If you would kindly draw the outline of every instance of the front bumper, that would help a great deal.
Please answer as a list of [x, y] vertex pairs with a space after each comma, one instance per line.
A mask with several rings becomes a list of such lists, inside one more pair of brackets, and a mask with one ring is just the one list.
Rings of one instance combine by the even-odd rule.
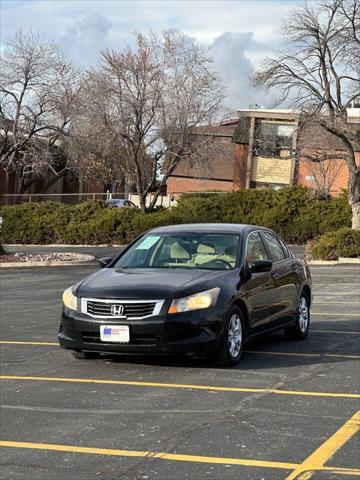
[[[87, 315], [64, 308], [62, 314], [58, 338], [60, 346], [66, 349], [78, 351], [91, 351], [95, 352], [128, 354], [158, 353], [205, 354], [214, 353], [217, 349], [222, 332], [225, 309], [218, 307], [211, 308], [189, 312], [169, 315], [165, 313], [138, 320], [124, 320], [107, 318], [101, 319], [93, 318]], [[100, 340], [100, 325], [128, 325], [130, 330], [130, 343], [125, 343], [104, 342]]]

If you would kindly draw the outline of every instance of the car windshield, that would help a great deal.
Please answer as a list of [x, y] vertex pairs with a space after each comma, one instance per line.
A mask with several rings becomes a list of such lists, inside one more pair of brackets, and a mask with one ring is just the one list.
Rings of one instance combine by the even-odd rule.
[[222, 270], [233, 269], [236, 265], [239, 242], [239, 236], [235, 234], [188, 233], [162, 234], [150, 233], [142, 237], [131, 246], [121, 257], [116, 263], [114, 268], [192, 268], [218, 270]]

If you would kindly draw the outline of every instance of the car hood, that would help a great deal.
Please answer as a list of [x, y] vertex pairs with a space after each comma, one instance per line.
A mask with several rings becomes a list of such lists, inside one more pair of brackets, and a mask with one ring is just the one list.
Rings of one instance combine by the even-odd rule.
[[76, 296], [92, 298], [100, 298], [157, 299], [170, 298], [177, 295], [181, 290], [196, 287], [200, 288], [204, 285], [206, 290], [212, 288], [217, 285], [210, 282], [207, 287], [207, 282], [220, 276], [227, 274], [223, 271], [209, 271], [194, 269], [141, 269], [125, 270], [110, 268], [105, 268], [84, 279], [76, 289]]

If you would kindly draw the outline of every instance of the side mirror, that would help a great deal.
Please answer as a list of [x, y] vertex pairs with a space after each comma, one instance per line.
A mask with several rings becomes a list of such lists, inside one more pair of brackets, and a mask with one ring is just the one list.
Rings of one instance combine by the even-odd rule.
[[102, 258], [96, 260], [99, 262], [100, 265], [100, 268], [103, 268], [107, 266], [113, 259], [112, 257], [106, 257]]
[[267, 272], [272, 270], [272, 261], [270, 260], [255, 260], [250, 266], [250, 271], [256, 273], [263, 272]]

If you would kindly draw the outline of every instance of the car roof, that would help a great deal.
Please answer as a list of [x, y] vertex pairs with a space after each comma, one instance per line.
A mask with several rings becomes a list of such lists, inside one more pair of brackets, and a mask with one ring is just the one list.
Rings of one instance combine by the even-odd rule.
[[172, 225], [160, 227], [151, 230], [151, 232], [158, 233], [203, 233], [227, 233], [238, 234], [247, 233], [251, 231], [259, 230], [270, 231], [268, 228], [260, 226], [245, 224], [219, 223], [198, 223], [194, 224], [186, 224]]

